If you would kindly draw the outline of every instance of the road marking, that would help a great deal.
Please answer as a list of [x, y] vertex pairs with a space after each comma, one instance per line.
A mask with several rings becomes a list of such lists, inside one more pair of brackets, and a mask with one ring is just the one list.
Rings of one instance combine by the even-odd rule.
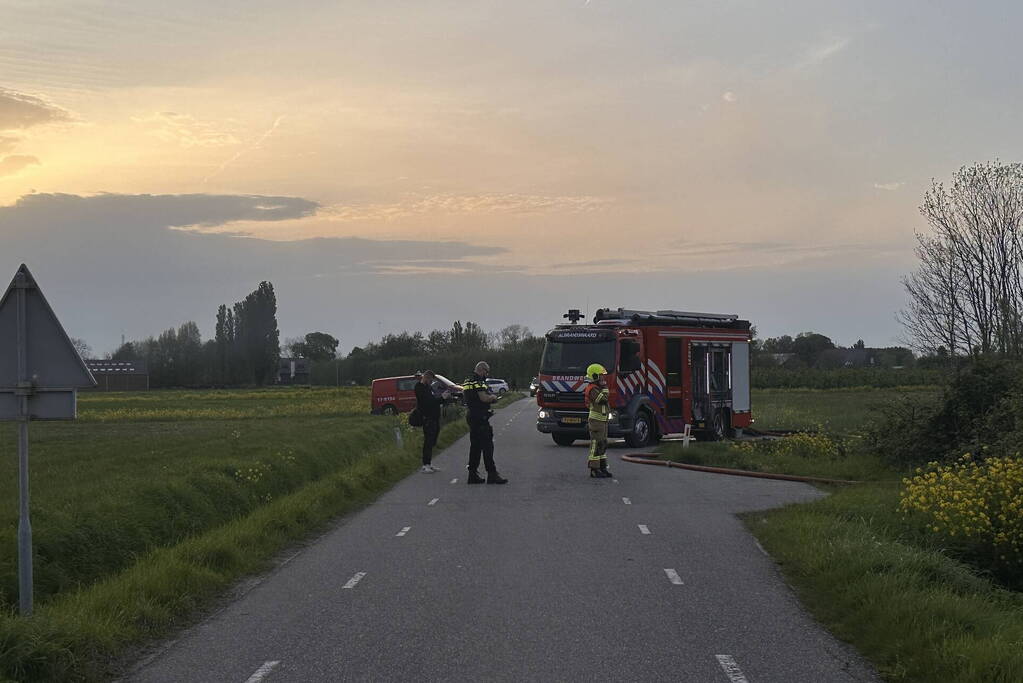
[[737, 664], [732, 656], [728, 655], [716, 655], [719, 664], [732, 683], [748, 683], [748, 680], [743, 673], [741, 669]]
[[613, 483], [618, 484], [620, 483], [619, 480], [615, 479], [613, 479]]
[[683, 585], [683, 582], [681, 578], [678, 574], [675, 569], [669, 568], [665, 568], [664, 571], [671, 583], [677, 585]]
[[280, 664], [280, 661], [267, 661], [260, 667], [247, 679], [245, 683], [257, 683], [262, 680], [276, 667]]
[[765, 556], [770, 556], [767, 552], [763, 547], [758, 541], [754, 540], [755, 543], [757, 547]]
[[453, 478], [450, 483], [452, 484], [456, 484], [458, 481], [458, 479], [457, 478]]
[[622, 500], [625, 505], [630, 505], [632, 504], [631, 499], [627, 497], [623, 497]]
[[433, 498], [433, 499], [429, 501], [428, 506], [434, 506], [439, 500], [439, 498]]
[[641, 533], [641, 534], [648, 535], [651, 533], [647, 525], [639, 524], [638, 527]]
[[406, 535], [407, 533], [411, 528], [412, 527], [407, 526], [403, 527], [401, 531], [400, 531], [395, 535], [398, 537], [402, 537]]
[[344, 589], [349, 589], [353, 588], [366, 576], [366, 572], [358, 572], [345, 584], [341, 587]]

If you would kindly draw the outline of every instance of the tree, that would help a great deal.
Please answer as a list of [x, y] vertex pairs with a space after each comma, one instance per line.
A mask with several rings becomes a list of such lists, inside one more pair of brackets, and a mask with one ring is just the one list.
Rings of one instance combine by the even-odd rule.
[[834, 344], [830, 338], [822, 334], [811, 332], [804, 332], [797, 335], [792, 344], [792, 352], [797, 354], [801, 359], [808, 364], [812, 364], [823, 351], [836, 348]]
[[528, 327], [518, 324], [505, 326], [499, 333], [499, 340], [502, 348], [509, 349], [515, 349], [525, 338], [532, 337], [532, 333]]
[[70, 341], [82, 359], [91, 359], [93, 354], [91, 346], [83, 339], [74, 337], [72, 337]]
[[765, 339], [762, 344], [762, 348], [765, 353], [793, 353], [793, 340], [791, 336], [787, 335], [783, 335], [779, 337]]
[[853, 347], [854, 349], [861, 350], [865, 349], [865, 343], [861, 338], [854, 343]]
[[110, 360], [129, 361], [135, 361], [144, 359], [143, 358], [138, 342], [129, 341], [124, 343], [110, 355]]
[[285, 339], [282, 349], [286, 356], [299, 358], [308, 358], [305, 339], [302, 337], [293, 337]]
[[217, 311], [214, 342], [215, 346], [215, 366], [213, 372], [216, 382], [221, 383], [226, 382], [229, 377], [229, 355], [231, 350], [233, 333], [233, 318], [227, 306], [222, 304]]
[[898, 314], [910, 342], [918, 350], [931, 354], [943, 346], [952, 357], [984, 355], [994, 353], [1017, 358], [1023, 355], [1023, 176], [1023, 164], [1003, 164], [995, 162], [959, 168], [948, 189], [936, 180], [925, 194], [920, 212], [932, 229], [931, 235], [917, 234], [918, 269], [902, 280], [909, 297], [908, 307]]
[[246, 375], [245, 380], [261, 386], [271, 380], [276, 371], [280, 355], [280, 337], [276, 315], [277, 309], [275, 292], [272, 284], [264, 281], [241, 302], [234, 304], [236, 333], [235, 345], [243, 361]]
[[339, 340], [329, 334], [321, 332], [312, 332], [305, 335], [304, 348], [305, 356], [313, 361], [324, 362], [336, 359], [336, 357]]

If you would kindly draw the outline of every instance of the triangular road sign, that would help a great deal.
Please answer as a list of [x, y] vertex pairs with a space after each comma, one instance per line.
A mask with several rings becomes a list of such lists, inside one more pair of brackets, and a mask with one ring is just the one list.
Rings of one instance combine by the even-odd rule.
[[25, 290], [25, 305], [27, 380], [32, 382], [35, 389], [65, 389], [94, 386], [96, 383], [26, 266], [22, 264], [0, 302], [0, 387], [16, 387], [19, 382], [18, 351], [18, 288]]

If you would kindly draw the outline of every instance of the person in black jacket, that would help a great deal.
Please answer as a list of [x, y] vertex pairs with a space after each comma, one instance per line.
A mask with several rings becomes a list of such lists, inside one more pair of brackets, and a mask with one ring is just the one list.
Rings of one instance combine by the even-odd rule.
[[424, 438], [422, 454], [422, 472], [431, 473], [439, 471], [432, 463], [432, 451], [436, 444], [440, 428], [440, 421], [441, 407], [450, 395], [446, 390], [439, 398], [434, 392], [432, 385], [435, 379], [435, 374], [429, 370], [425, 370], [415, 388], [417, 407], [423, 419], [422, 427]]

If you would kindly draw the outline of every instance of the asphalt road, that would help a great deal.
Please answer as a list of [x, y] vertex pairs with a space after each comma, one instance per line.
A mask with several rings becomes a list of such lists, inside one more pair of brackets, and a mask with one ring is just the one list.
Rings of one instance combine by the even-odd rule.
[[735, 513], [814, 499], [822, 494], [805, 484], [688, 472], [624, 463], [615, 456], [630, 451], [613, 446], [610, 464], [615, 480], [587, 477], [585, 441], [564, 449], [535, 431], [535, 403], [525, 399], [494, 415], [498, 467], [511, 482], [506, 486], [465, 485], [466, 438], [434, 459], [443, 472], [411, 475], [369, 507], [349, 517], [268, 575], [250, 583], [241, 597], [142, 661], [125, 680], [142, 682], [421, 681], [685, 681], [733, 683], [879, 681], [878, 676], [848, 647], [833, 638], [807, 615]]

